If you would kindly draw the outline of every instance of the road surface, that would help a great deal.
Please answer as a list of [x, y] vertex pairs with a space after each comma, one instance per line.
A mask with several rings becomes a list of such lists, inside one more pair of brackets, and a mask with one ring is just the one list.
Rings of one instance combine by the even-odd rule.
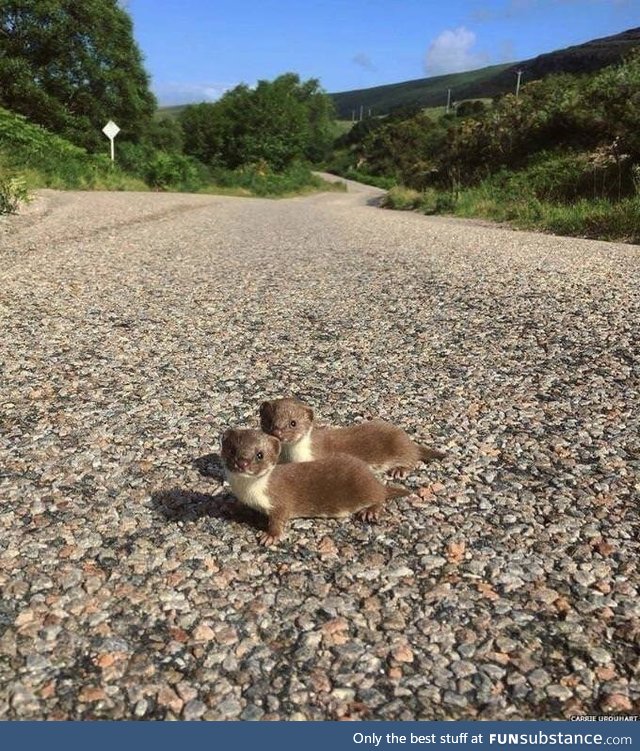
[[[638, 714], [640, 613], [638, 554], [640, 248], [514, 231], [481, 223], [376, 209], [378, 190], [351, 186], [351, 191], [280, 200], [161, 194], [45, 192], [23, 215], [0, 222], [0, 587], [0, 718], [316, 719], [559, 718], [580, 714]], [[422, 466], [407, 479], [416, 494], [391, 504], [381, 522], [306, 520], [293, 523], [284, 542], [271, 550], [257, 546], [259, 519], [238, 507], [221, 483], [216, 455], [219, 435], [229, 425], [255, 425], [260, 401], [289, 393], [305, 398], [325, 422], [344, 424], [374, 415], [397, 422], [426, 443], [446, 449], [447, 459]]]

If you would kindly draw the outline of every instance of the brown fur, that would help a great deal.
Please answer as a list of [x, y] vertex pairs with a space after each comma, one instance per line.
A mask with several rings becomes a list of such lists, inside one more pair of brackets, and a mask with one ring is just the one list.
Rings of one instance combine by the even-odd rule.
[[310, 449], [313, 460], [339, 453], [354, 455], [375, 469], [389, 469], [398, 477], [415, 466], [418, 462], [445, 457], [443, 452], [417, 444], [400, 428], [381, 420], [374, 420], [343, 428], [325, 427], [313, 428], [313, 409], [293, 398], [285, 398], [265, 402], [261, 405], [260, 414], [262, 430], [280, 439], [284, 443], [283, 460], [297, 461], [295, 447], [300, 445], [306, 434], [310, 431]]
[[251, 491], [240, 493], [239, 500], [262, 510], [268, 517], [268, 531], [260, 540], [265, 544], [271, 544], [281, 537], [289, 519], [299, 517], [343, 517], [356, 512], [363, 512], [363, 519], [372, 520], [377, 517], [384, 503], [390, 498], [409, 495], [406, 489], [382, 484], [373, 474], [365, 463], [353, 456], [335, 455], [316, 461], [278, 465], [279, 443], [275, 438], [256, 430], [234, 429], [226, 431], [222, 439], [221, 453], [232, 489], [236, 487], [265, 487], [261, 496], [269, 507], [260, 507]]

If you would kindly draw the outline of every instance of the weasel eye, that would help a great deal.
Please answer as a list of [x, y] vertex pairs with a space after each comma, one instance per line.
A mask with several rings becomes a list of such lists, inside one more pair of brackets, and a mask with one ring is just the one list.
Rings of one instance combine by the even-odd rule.
[[256, 454], [256, 459], [259, 461], [263, 460], [264, 456], [263, 452], [262, 451], [258, 451]]
[[290, 426], [292, 427], [296, 427], [297, 423], [297, 421], [295, 420], [291, 420], [290, 422]]

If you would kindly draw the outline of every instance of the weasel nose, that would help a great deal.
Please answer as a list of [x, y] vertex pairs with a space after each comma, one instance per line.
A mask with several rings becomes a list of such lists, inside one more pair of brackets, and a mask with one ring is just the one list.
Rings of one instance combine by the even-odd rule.
[[243, 459], [238, 459], [236, 463], [239, 468], [243, 470], [247, 468], [250, 464], [249, 460]]
[[276, 438], [281, 439], [282, 437], [283, 432], [282, 430], [278, 428], [274, 428], [272, 431], [272, 433]]

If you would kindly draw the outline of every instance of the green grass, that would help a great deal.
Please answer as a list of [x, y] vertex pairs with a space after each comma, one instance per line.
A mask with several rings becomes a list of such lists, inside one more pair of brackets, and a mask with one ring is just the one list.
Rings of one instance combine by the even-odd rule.
[[305, 164], [294, 164], [284, 172], [280, 173], [271, 172], [265, 166], [255, 166], [243, 168], [236, 170], [214, 170], [212, 175], [213, 185], [205, 189], [205, 192], [216, 192], [220, 189], [224, 190], [228, 195], [238, 195], [268, 197], [288, 197], [329, 190], [346, 190], [344, 184], [338, 181], [328, 182], [313, 174]]
[[422, 191], [414, 190], [401, 186], [393, 186], [383, 198], [382, 206], [398, 210], [412, 210], [427, 214], [449, 213], [464, 217], [479, 217], [510, 224], [518, 228], [538, 230], [562, 235], [640, 243], [640, 165], [634, 170], [634, 182], [619, 199], [617, 190], [618, 182], [614, 166], [610, 168], [606, 181], [601, 171], [597, 176], [586, 152], [555, 150], [540, 152], [531, 157], [527, 166], [517, 171], [502, 169], [474, 186], [462, 187], [455, 192], [430, 187]]
[[491, 96], [501, 92], [492, 83], [496, 75], [509, 68], [509, 63], [486, 67], [481, 69], [414, 80], [364, 89], [335, 93], [331, 95], [334, 101], [339, 116], [346, 117], [355, 109], [359, 113], [361, 105], [366, 113], [370, 107], [375, 114], [387, 113], [394, 108], [410, 105], [421, 105], [426, 108], [440, 108], [447, 104], [447, 89], [452, 89], [452, 99], [458, 100]]
[[431, 189], [421, 192], [398, 186], [391, 189], [383, 199], [383, 207], [399, 210], [412, 210], [427, 214], [452, 214], [463, 217], [484, 218], [499, 222], [508, 223], [517, 228], [534, 230], [569, 236], [634, 243], [640, 243], [640, 194], [615, 201], [603, 198], [589, 199], [583, 198], [572, 202], [562, 203], [541, 200], [532, 195], [508, 195], [489, 183], [484, 183], [477, 187], [464, 189], [455, 196], [450, 192]]
[[518, 228], [538, 230], [561, 235], [634, 243], [640, 243], [640, 196], [627, 197], [617, 201], [603, 198], [589, 199], [584, 198], [568, 203], [556, 203], [540, 200], [534, 197], [508, 198], [490, 194], [480, 188], [464, 190], [453, 205], [453, 212], [458, 216], [487, 218], [500, 222], [507, 222]]
[[325, 170], [343, 178], [380, 188], [388, 191], [396, 185], [396, 180], [392, 177], [373, 175], [356, 169], [352, 167], [343, 168], [338, 163], [332, 163], [321, 166]]
[[[421, 111], [433, 120], [439, 120], [446, 112], [446, 104], [441, 106], [426, 107]], [[491, 105], [492, 99], [485, 97], [479, 97], [471, 99], [466, 99], [456, 102], [461, 105], [463, 101], [482, 101], [487, 107]], [[453, 106], [449, 109], [451, 114], [455, 113]], [[455, 100], [452, 97], [452, 104]]]
[[165, 117], [173, 118], [177, 118], [182, 111], [188, 106], [188, 103], [183, 105], [162, 106], [157, 109], [155, 113], [156, 119], [161, 119]]
[[23, 117], [0, 108], [0, 174], [6, 179], [20, 175], [28, 189], [45, 187], [67, 189], [137, 190], [147, 188], [141, 180], [125, 173], [112, 165], [108, 156], [93, 155], [63, 139], [28, 121]]
[[23, 177], [12, 176], [0, 174], [0, 215], [16, 213], [21, 203], [27, 202], [30, 198], [26, 182]]
[[326, 190], [344, 190], [344, 185], [329, 183], [314, 175], [306, 165], [296, 164], [283, 173], [274, 173], [265, 168], [253, 167], [241, 170], [212, 172], [194, 160], [179, 154], [171, 154], [129, 144], [121, 144], [119, 150], [121, 166], [112, 164], [108, 156], [90, 154], [85, 150], [7, 110], [0, 108], [0, 213], [14, 212], [31, 191], [41, 188], [92, 190], [124, 190], [139, 191], [163, 189], [243, 196], [261, 196], [284, 197]]
[[336, 120], [334, 129], [335, 137], [337, 138], [345, 133], [349, 132], [352, 128], [354, 126], [355, 122], [350, 119], [346, 120]]

